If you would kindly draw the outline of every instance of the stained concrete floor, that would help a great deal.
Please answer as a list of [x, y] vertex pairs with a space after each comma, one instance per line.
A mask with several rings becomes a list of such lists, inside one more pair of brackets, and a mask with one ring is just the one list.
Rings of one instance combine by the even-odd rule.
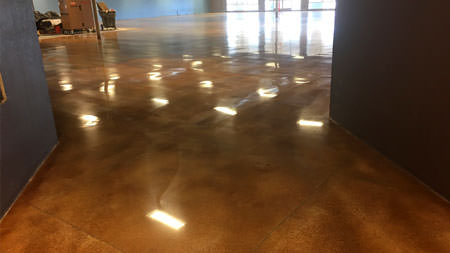
[[[273, 14], [243, 13], [215, 14], [122, 21], [120, 31], [105, 33], [104, 41], [98, 45], [94, 35], [48, 39], [40, 41], [60, 143], [0, 225], [0, 252], [328, 252], [450, 252], [450, 206], [398, 166], [330, 121], [328, 116], [334, 11], [302, 13], [298, 12], [283, 13], [277, 24]], [[149, 216], [155, 209], [178, 220], [163, 219], [169, 226]]]

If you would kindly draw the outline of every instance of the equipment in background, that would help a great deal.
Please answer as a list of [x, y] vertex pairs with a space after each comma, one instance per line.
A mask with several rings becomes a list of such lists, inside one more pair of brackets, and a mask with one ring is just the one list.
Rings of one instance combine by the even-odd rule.
[[39, 31], [39, 34], [57, 34], [61, 33], [62, 23], [61, 18], [57, 13], [50, 11], [49, 11], [44, 14], [40, 13], [39, 11], [35, 11], [34, 13], [37, 30]]
[[90, 31], [94, 31], [94, 20], [92, 6], [90, 0], [58, 0], [61, 14], [63, 30], [64, 34], [74, 34], [75, 32]]
[[102, 19], [102, 24], [101, 26], [102, 30], [110, 28], [116, 29], [116, 11], [113, 9], [109, 9], [106, 4], [107, 3], [102, 2], [98, 2], [97, 5], [99, 9], [99, 13]]

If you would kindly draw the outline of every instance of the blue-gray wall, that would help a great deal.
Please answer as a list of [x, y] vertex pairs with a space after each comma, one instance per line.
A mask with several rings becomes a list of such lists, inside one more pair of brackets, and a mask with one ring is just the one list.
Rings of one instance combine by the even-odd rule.
[[[208, 4], [209, 0], [102, 0], [107, 4], [109, 8], [115, 9], [117, 12], [117, 19], [125, 19], [144, 18], [162, 16], [181, 15], [185, 15], [199, 13], [204, 13], [208, 11]], [[58, 0], [33, 0], [34, 4], [36, 10], [43, 12], [50, 10], [54, 10], [59, 12], [58, 4]]]
[[58, 0], [33, 0], [33, 2], [35, 10], [39, 11], [43, 13], [47, 12], [48, 11], [54, 11], [59, 13]]
[[57, 142], [56, 130], [54, 124], [53, 115], [42, 61], [42, 57], [37, 36], [33, 15], [24, 15], [32, 12], [32, 2], [28, 0], [1, 0], [0, 5], [0, 60], [0, 71], [3, 77], [8, 100], [0, 106], [0, 218], [5, 213], [44, 159], [50, 152]]
[[199, 13], [203, 13], [207, 12], [208, 8], [207, 0], [106, 0], [103, 2], [107, 3], [108, 7], [117, 10], [117, 19], [127, 19], [142, 18], [162, 16], [181, 15], [185, 15]]

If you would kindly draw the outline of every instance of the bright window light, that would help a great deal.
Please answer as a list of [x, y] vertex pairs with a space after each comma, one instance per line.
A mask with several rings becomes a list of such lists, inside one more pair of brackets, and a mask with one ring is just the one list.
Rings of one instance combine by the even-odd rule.
[[182, 221], [170, 215], [165, 212], [159, 210], [155, 210], [150, 213], [146, 216], [161, 223], [173, 229], [178, 230], [185, 226], [185, 223]]

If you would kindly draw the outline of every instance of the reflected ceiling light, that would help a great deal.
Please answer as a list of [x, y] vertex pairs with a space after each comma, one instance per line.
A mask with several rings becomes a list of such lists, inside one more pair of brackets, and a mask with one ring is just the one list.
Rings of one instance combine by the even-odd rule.
[[[110, 85], [108, 81], [107, 90], [108, 94], [113, 95], [114, 95], [115, 91], [115, 85], [112, 81]], [[101, 85], [101, 88], [100, 86], [99, 91], [103, 93], [105, 92], [105, 88], [106, 88], [105, 82], [104, 81]]]
[[184, 55], [183, 56], [183, 60], [186, 61], [192, 61], [193, 56], [191, 55], [186, 55], [188, 54]]
[[261, 88], [259, 90], [258, 88], [257, 94], [258, 92], [259, 96], [267, 98], [273, 98], [277, 96], [278, 94], [278, 88], [265, 89]]
[[232, 58], [230, 56], [222, 55], [221, 54], [221, 58], [226, 58], [227, 59]]
[[219, 53], [213, 53], [212, 55], [216, 57], [220, 57], [223, 56]]
[[171, 71], [171, 72], [176, 74], [185, 72], [186, 70], [186, 68], [173, 68], [168, 70]]
[[120, 75], [118, 74], [111, 74], [109, 77], [110, 80], [116, 80], [120, 79]]
[[89, 127], [96, 126], [98, 124], [99, 120], [100, 119], [96, 116], [92, 115], [83, 115], [79, 118], [82, 120], [84, 128], [85, 127]]
[[166, 75], [168, 76], [175, 76], [186, 71], [186, 69], [184, 68], [171, 68], [173, 69], [169, 69], [168, 72], [171, 72]]
[[306, 57], [299, 55], [294, 55], [293, 58], [296, 59], [303, 59]]
[[295, 83], [298, 84], [306, 84], [310, 83], [310, 81], [304, 78], [302, 78], [298, 77], [294, 79]]
[[193, 67], [197, 67], [203, 64], [203, 62], [201, 61], [195, 61], [191, 63], [192, 68]]
[[151, 72], [147, 74], [149, 75], [148, 76], [149, 80], [156, 81], [161, 80], [162, 78], [161, 73], [159, 72]]
[[73, 86], [70, 84], [65, 83], [67, 84], [60, 84], [60, 87], [62, 91], [69, 91], [73, 89]]
[[155, 210], [148, 214], [147, 213], [147, 217], [148, 217], [159, 222], [164, 224], [164, 225], [168, 226], [173, 229], [178, 230], [182, 228], [185, 224], [184, 222], [170, 215], [165, 212], [159, 210]]
[[279, 68], [279, 63], [273, 62], [269, 62], [265, 64], [267, 65], [265, 66], [275, 68]]
[[160, 64], [154, 64], [153, 66], [154, 70], [160, 70], [163, 66]]
[[165, 105], [169, 104], [169, 100], [160, 98], [153, 98], [152, 101], [156, 103], [161, 105]]
[[195, 71], [204, 72], [204, 69], [200, 68], [193, 67], [192, 69]]
[[319, 121], [315, 121], [303, 120], [299, 120], [298, 123], [301, 126], [319, 127], [321, 127], [325, 124], [323, 122]]
[[233, 116], [237, 114], [237, 111], [229, 107], [215, 107], [214, 109], [219, 112], [229, 115], [232, 115]]
[[200, 87], [205, 88], [212, 88], [213, 86], [213, 82], [208, 80], [206, 81], [204, 81], [200, 82]]

